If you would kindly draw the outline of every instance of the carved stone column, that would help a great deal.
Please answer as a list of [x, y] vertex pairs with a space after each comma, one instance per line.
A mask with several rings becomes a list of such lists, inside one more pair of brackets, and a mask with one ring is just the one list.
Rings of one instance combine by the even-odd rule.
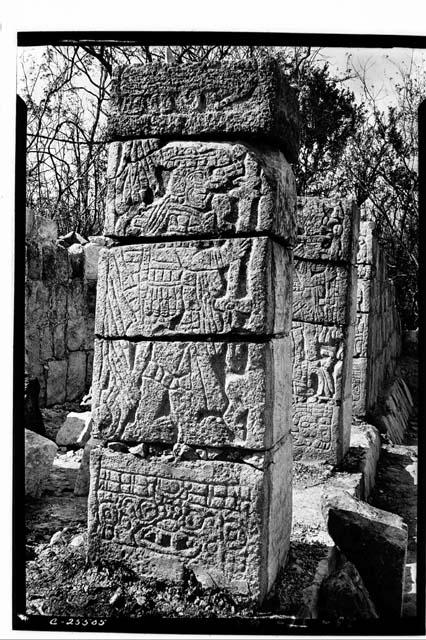
[[356, 312], [356, 288], [357, 284], [356, 263], [359, 228], [359, 211], [354, 202], [336, 199], [298, 198], [298, 242], [295, 248], [295, 268], [292, 336], [293, 346], [293, 429], [294, 459], [299, 460], [322, 460], [331, 464], [339, 463], [349, 447], [352, 412], [352, 365]]
[[89, 507], [89, 557], [123, 561], [141, 575], [181, 581], [185, 567], [191, 569], [205, 586], [219, 585], [261, 600], [270, 588], [288, 552], [291, 523], [291, 358], [292, 256], [289, 244], [295, 235], [295, 182], [289, 162], [297, 152], [297, 111], [294, 97], [274, 60], [258, 63], [127, 66], [115, 73], [109, 129], [108, 193], [105, 232], [113, 241], [100, 255], [93, 383], [93, 415], [95, 435], [103, 444], [92, 453]]

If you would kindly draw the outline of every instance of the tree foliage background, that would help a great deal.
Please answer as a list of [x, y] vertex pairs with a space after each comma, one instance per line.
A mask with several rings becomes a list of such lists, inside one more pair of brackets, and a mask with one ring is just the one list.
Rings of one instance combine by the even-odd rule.
[[[294, 166], [299, 195], [352, 197], [373, 216], [386, 249], [389, 272], [395, 283], [399, 308], [405, 327], [414, 328], [418, 324], [417, 293], [418, 250], [418, 153], [417, 112], [419, 104], [426, 96], [426, 73], [423, 66], [413, 64], [407, 69], [397, 68], [392, 105], [382, 110], [366, 78], [366, 69], [357, 69], [349, 57], [346, 72], [339, 76], [331, 71], [320, 50], [307, 47], [274, 47], [266, 51], [276, 57], [298, 93], [301, 116], [301, 146], [298, 164]], [[263, 55], [264, 47], [198, 46], [171, 47], [84, 45], [46, 47], [36, 55], [30, 50], [22, 50], [18, 69], [19, 91], [28, 108], [27, 167], [27, 205], [36, 213], [56, 220], [61, 234], [75, 230], [86, 236], [101, 233], [104, 213], [106, 165], [107, 157], [104, 139], [112, 68], [117, 64], [150, 62], [171, 57], [175, 63], [240, 58]], [[358, 101], [344, 83], [355, 76], [361, 84], [364, 98]]]

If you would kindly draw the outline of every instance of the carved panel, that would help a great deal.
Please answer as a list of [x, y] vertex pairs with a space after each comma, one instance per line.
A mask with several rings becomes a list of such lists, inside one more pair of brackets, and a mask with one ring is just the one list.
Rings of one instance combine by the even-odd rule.
[[266, 238], [161, 243], [125, 246], [102, 250], [100, 255], [96, 323], [96, 333], [105, 337], [126, 337], [190, 334], [203, 335], [237, 333], [271, 334], [289, 331], [291, 319], [291, 254], [281, 246]]
[[342, 383], [344, 373], [343, 368], [346, 364], [345, 359], [347, 355], [347, 335], [345, 331], [337, 327], [295, 322], [292, 329], [293, 357], [293, 399], [306, 399], [308, 403], [322, 404], [331, 401], [340, 400], [343, 394]]
[[[160, 458], [141, 459], [128, 454], [113, 453], [104, 449], [94, 449], [91, 454], [91, 485], [89, 499], [89, 559], [118, 560], [142, 576], [181, 581], [184, 566], [190, 567], [203, 583], [224, 587], [259, 599], [265, 594], [277, 572], [277, 554], [270, 551], [280, 547], [280, 563], [285, 557], [291, 522], [291, 507], [289, 474], [291, 463], [287, 444], [274, 454], [258, 455], [258, 465], [205, 461], [190, 462], [164, 461]], [[271, 501], [268, 476], [274, 469], [274, 460], [282, 472], [274, 475], [276, 493]], [[279, 536], [271, 545], [269, 523], [273, 518], [280, 523]], [[282, 512], [289, 507], [290, 513]]]
[[294, 238], [296, 197], [295, 180], [290, 166], [281, 152], [256, 150], [243, 144], [204, 142], [171, 142], [162, 146], [159, 139], [143, 139], [123, 142], [114, 142], [109, 145], [105, 234], [119, 236], [179, 236], [216, 235], [246, 232], [272, 233], [288, 240]]
[[352, 309], [351, 300], [355, 298], [356, 277], [354, 268], [342, 267], [327, 263], [318, 263], [302, 260], [295, 260], [295, 266], [293, 286], [293, 320], [325, 324], [329, 323], [342, 324], [353, 324], [355, 319]]
[[251, 60], [211, 65], [198, 63], [178, 65], [158, 64], [131, 65], [118, 67], [113, 74], [110, 111], [108, 123], [108, 135], [110, 140], [143, 137], [196, 138], [213, 137], [269, 141], [282, 147], [289, 161], [297, 161], [299, 136], [297, 99], [294, 91], [289, 85], [276, 61], [270, 58], [263, 61]]
[[341, 261], [355, 264], [358, 244], [359, 218], [359, 209], [353, 201], [349, 200], [316, 198], [312, 197], [300, 197], [297, 202], [298, 206], [298, 237], [294, 252], [295, 256], [299, 258]]
[[96, 340], [93, 377], [93, 408], [94, 432], [103, 440], [120, 440], [128, 442], [154, 442], [173, 443], [177, 441], [195, 445], [236, 446], [256, 449], [268, 447], [288, 432], [290, 425], [289, 407], [291, 402], [290, 336], [265, 343], [150, 341], [133, 342], [125, 340]]

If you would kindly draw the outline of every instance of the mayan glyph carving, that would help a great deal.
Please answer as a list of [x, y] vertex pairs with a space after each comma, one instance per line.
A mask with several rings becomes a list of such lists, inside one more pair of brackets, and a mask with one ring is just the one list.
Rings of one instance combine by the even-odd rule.
[[108, 135], [110, 140], [158, 137], [181, 139], [185, 138], [214, 140], [235, 138], [282, 148], [288, 160], [293, 163], [297, 158], [298, 140], [298, 111], [296, 95], [288, 84], [275, 60], [267, 59], [260, 61], [252, 59], [233, 63], [176, 65], [155, 64], [118, 67], [113, 74], [111, 106], [108, 123]]
[[293, 318], [292, 333], [293, 371], [293, 427], [294, 455], [296, 459], [322, 459], [333, 464], [340, 462], [349, 446], [352, 414], [351, 401], [351, 370], [355, 338], [357, 351], [366, 348], [359, 330], [355, 337], [357, 293], [357, 276], [356, 257], [359, 226], [359, 211], [353, 202], [344, 200], [312, 198], [298, 198], [299, 232], [295, 252], [295, 270], [293, 288]]
[[102, 250], [100, 256], [96, 324], [96, 333], [103, 336], [120, 337], [191, 334], [203, 335], [232, 333], [234, 332], [271, 334], [289, 331], [291, 312], [287, 300], [291, 294], [289, 282], [291, 257], [288, 250], [266, 238], [236, 239], [134, 245]]
[[359, 218], [356, 205], [352, 200], [331, 199], [322, 199], [311, 197], [298, 197], [298, 237], [295, 249], [295, 255], [299, 258], [312, 259], [341, 262], [353, 263], [358, 249], [357, 243]]
[[295, 97], [274, 61], [250, 61], [233, 65], [152, 65], [121, 67], [114, 75], [108, 133], [110, 140], [107, 181], [107, 212], [104, 232], [109, 239], [99, 258], [92, 410], [95, 434], [101, 446], [92, 452], [89, 506], [89, 559], [123, 563], [143, 576], [179, 581], [189, 569], [204, 586], [221, 586], [260, 601], [271, 587], [288, 553], [291, 524], [291, 383], [292, 245], [295, 234], [295, 180], [289, 163], [297, 153], [297, 114]]
[[291, 359], [289, 337], [285, 337], [265, 343], [150, 341], [133, 342], [121, 340], [107, 341], [97, 340], [95, 344], [95, 365], [93, 379], [94, 428], [98, 438], [106, 441], [184, 443], [197, 446], [236, 446], [251, 449], [263, 449], [280, 440], [289, 430], [290, 381], [286, 364]]
[[343, 325], [354, 321], [350, 302], [356, 290], [356, 273], [355, 268], [348, 266], [338, 266], [328, 263], [319, 263], [312, 261], [295, 259], [295, 266], [293, 292], [293, 319], [297, 321], [304, 321], [316, 323], [331, 323]]
[[278, 552], [272, 538], [277, 529], [288, 544], [291, 523], [285, 515], [291, 498], [290, 460], [286, 449], [282, 447], [276, 451], [251, 457], [251, 465], [225, 462], [167, 460], [163, 457], [143, 459], [127, 454], [113, 453], [105, 449], [97, 449], [92, 454], [92, 489], [89, 500], [89, 543], [92, 558], [129, 560], [133, 570], [143, 576], [181, 580], [184, 567], [191, 568], [205, 586], [220, 586], [258, 598], [263, 596], [271, 585], [283, 552]]
[[248, 232], [273, 234], [287, 241], [294, 237], [296, 200], [293, 173], [283, 154], [276, 150], [260, 151], [243, 144], [182, 141], [168, 143], [162, 146], [160, 139], [143, 139], [110, 143], [107, 179], [108, 185], [105, 230], [106, 235], [145, 237], [160, 235], [173, 237], [206, 236]]

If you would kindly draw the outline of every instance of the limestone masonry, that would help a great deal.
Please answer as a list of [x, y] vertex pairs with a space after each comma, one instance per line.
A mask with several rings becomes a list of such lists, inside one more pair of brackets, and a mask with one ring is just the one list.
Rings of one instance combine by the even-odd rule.
[[291, 383], [292, 243], [295, 237], [296, 193], [290, 164], [298, 150], [296, 98], [274, 61], [221, 64], [121, 66], [114, 75], [109, 132], [108, 191], [105, 230], [113, 245], [101, 250], [96, 315], [96, 335], [93, 374], [93, 433], [101, 445], [92, 450], [89, 504], [89, 559], [123, 561], [142, 576], [181, 580], [185, 568], [191, 569], [204, 586], [218, 585], [261, 601], [271, 587], [288, 553], [291, 524]]
[[401, 323], [396, 307], [394, 284], [388, 278], [384, 252], [378, 241], [374, 224], [366, 212], [360, 226], [359, 248], [357, 256], [358, 283], [357, 294], [357, 308], [352, 381], [354, 413], [361, 416], [365, 416], [374, 412], [393, 378], [401, 348]]
[[26, 359], [29, 375], [37, 377], [40, 384], [40, 406], [48, 406], [78, 399], [90, 387], [92, 371], [97, 269], [97, 262], [100, 245], [95, 241], [81, 243], [76, 241], [69, 245], [58, 240], [56, 222], [36, 216], [33, 222], [28, 211], [26, 248], [25, 301], [25, 337]]
[[295, 459], [319, 459], [333, 464], [340, 463], [349, 446], [352, 415], [352, 380], [351, 375], [355, 325], [355, 314], [357, 274], [355, 265], [359, 230], [359, 211], [353, 202], [336, 199], [298, 198], [298, 215], [299, 233], [295, 251], [295, 264], [292, 337], [293, 361], [293, 438]]

